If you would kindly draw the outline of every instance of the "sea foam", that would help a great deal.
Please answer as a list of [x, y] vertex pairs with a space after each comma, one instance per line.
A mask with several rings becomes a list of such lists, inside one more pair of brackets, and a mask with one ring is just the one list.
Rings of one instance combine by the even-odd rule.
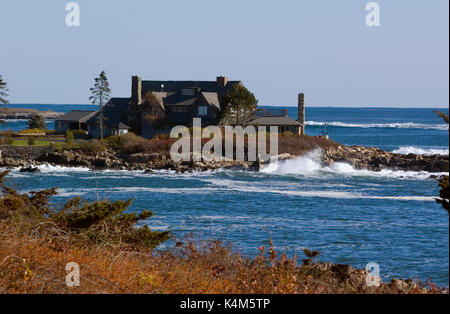
[[362, 169], [356, 169], [348, 163], [336, 162], [329, 166], [325, 166], [321, 164], [321, 158], [322, 152], [319, 148], [307, 154], [293, 159], [274, 162], [262, 168], [259, 172], [263, 173], [277, 175], [291, 175], [314, 176], [330, 174], [349, 176], [360, 176], [381, 177], [385, 177], [403, 179], [427, 179], [432, 175], [440, 175], [446, 173], [436, 173], [409, 171], [404, 171], [385, 169], [378, 171], [373, 171]]
[[361, 123], [347, 123], [335, 121], [330, 122], [316, 121], [307, 121], [305, 125], [316, 126], [323, 126], [326, 124], [329, 126], [339, 127], [356, 128], [398, 128], [402, 129], [406, 128], [417, 129], [427, 129], [448, 131], [449, 129], [448, 124], [423, 124], [410, 122], [400, 123], [365, 123], [367, 124]]
[[401, 154], [408, 154], [427, 155], [449, 155], [449, 149], [432, 149], [434, 148], [427, 149], [410, 146], [402, 146], [397, 149], [391, 152]]

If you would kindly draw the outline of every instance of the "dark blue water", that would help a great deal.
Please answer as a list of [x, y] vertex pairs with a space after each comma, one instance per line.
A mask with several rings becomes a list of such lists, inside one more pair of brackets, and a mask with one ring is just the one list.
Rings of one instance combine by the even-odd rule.
[[[382, 277], [387, 280], [393, 277], [431, 279], [438, 284], [449, 286], [449, 214], [433, 200], [439, 193], [437, 182], [426, 173], [390, 171], [374, 172], [356, 170], [345, 164], [336, 164], [332, 167], [324, 167], [319, 164], [320, 150], [295, 160], [271, 166], [258, 173], [227, 171], [187, 174], [164, 172], [153, 174], [119, 171], [90, 172], [85, 169], [68, 169], [57, 167], [41, 166], [42, 172], [37, 174], [22, 174], [15, 168], [7, 182], [22, 191], [58, 186], [60, 195], [54, 198], [55, 207], [75, 195], [94, 201], [98, 196], [114, 200], [134, 198], [133, 210], [150, 209], [157, 214], [149, 220], [150, 227], [160, 230], [171, 230], [178, 238], [191, 232], [198, 238], [212, 238], [231, 242], [236, 250], [253, 256], [260, 245], [266, 245], [270, 236], [279, 250], [301, 255], [301, 248], [306, 247], [321, 251], [321, 260], [363, 267], [370, 262], [379, 263]], [[345, 144], [374, 145], [389, 150], [415, 150], [448, 152], [448, 127], [428, 109], [360, 109], [338, 108], [308, 108], [307, 115], [309, 134], [320, 134], [323, 130], [322, 121], [329, 124], [328, 133], [332, 139]], [[290, 115], [295, 116], [295, 108], [290, 108]]]

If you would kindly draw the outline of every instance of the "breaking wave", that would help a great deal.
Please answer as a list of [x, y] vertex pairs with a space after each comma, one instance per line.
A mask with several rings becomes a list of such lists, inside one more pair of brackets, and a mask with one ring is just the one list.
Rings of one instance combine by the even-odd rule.
[[426, 149], [410, 146], [402, 146], [397, 149], [391, 152], [395, 153], [408, 155], [406, 154], [430, 155], [449, 155], [449, 149]]
[[423, 124], [410, 122], [400, 123], [369, 123], [365, 124], [357, 123], [345, 123], [336, 121], [332, 122], [312, 121], [307, 121], [305, 125], [316, 126], [323, 126], [326, 124], [329, 126], [339, 127], [356, 128], [398, 128], [402, 129], [406, 128], [417, 129], [427, 129], [448, 131], [449, 129], [448, 124]]
[[303, 156], [288, 160], [274, 162], [262, 168], [259, 172], [263, 173], [277, 175], [292, 175], [315, 176], [326, 174], [335, 174], [349, 176], [360, 176], [381, 177], [413, 179], [427, 179], [433, 174], [428, 172], [402, 171], [384, 169], [380, 171], [360, 170], [356, 169], [348, 163], [338, 162], [335, 163], [330, 166], [325, 166], [321, 164], [321, 159], [322, 151], [318, 149]]

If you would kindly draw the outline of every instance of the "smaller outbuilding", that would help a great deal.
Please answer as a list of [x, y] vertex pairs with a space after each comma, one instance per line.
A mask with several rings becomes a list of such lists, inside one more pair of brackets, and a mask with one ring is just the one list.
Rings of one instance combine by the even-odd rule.
[[98, 111], [78, 110], [73, 110], [55, 119], [55, 128], [58, 133], [65, 133], [70, 130], [82, 130], [87, 131], [87, 121], [95, 115]]
[[266, 132], [270, 132], [270, 127], [274, 126], [278, 127], [278, 133], [290, 132], [294, 134], [302, 134], [302, 123], [294, 120], [288, 117], [288, 111], [284, 109], [262, 109], [257, 111], [255, 115], [248, 120], [246, 124], [257, 127], [266, 127]]

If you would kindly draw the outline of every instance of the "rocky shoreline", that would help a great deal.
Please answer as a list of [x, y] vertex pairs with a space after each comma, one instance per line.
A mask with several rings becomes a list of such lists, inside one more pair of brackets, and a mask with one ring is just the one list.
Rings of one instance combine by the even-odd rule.
[[350, 146], [339, 145], [325, 151], [323, 155], [322, 160], [325, 165], [330, 165], [336, 162], [341, 162], [348, 163], [356, 169], [365, 169], [373, 171], [379, 171], [386, 169], [405, 171], [413, 171], [420, 172], [422, 171], [435, 173], [444, 172], [449, 172], [449, 156], [439, 155], [420, 155], [412, 154], [404, 155], [387, 152], [377, 148], [372, 147]]
[[[21, 167], [25, 171], [34, 171], [37, 166], [44, 164], [69, 167], [83, 167], [95, 170], [122, 170], [151, 172], [155, 170], [170, 170], [178, 172], [202, 171], [222, 169], [230, 169], [248, 171], [258, 171], [265, 165], [260, 162], [246, 162], [224, 161], [200, 162], [186, 161], [175, 163], [167, 153], [143, 153], [129, 154], [113, 151], [106, 151], [98, 153], [87, 153], [79, 150], [59, 152], [52, 151], [48, 148], [40, 147], [29, 147], [17, 148], [9, 151], [4, 147], [0, 147], [3, 152], [0, 156], [0, 167], [7, 168]], [[365, 169], [373, 171], [380, 171], [384, 169], [437, 173], [449, 172], [449, 157], [441, 155], [426, 156], [422, 155], [403, 155], [390, 153], [377, 148], [354, 146], [337, 145], [323, 151], [321, 161], [324, 166], [329, 166], [337, 162], [347, 163], [357, 169]], [[299, 157], [288, 154], [279, 155], [280, 160], [293, 159]]]

